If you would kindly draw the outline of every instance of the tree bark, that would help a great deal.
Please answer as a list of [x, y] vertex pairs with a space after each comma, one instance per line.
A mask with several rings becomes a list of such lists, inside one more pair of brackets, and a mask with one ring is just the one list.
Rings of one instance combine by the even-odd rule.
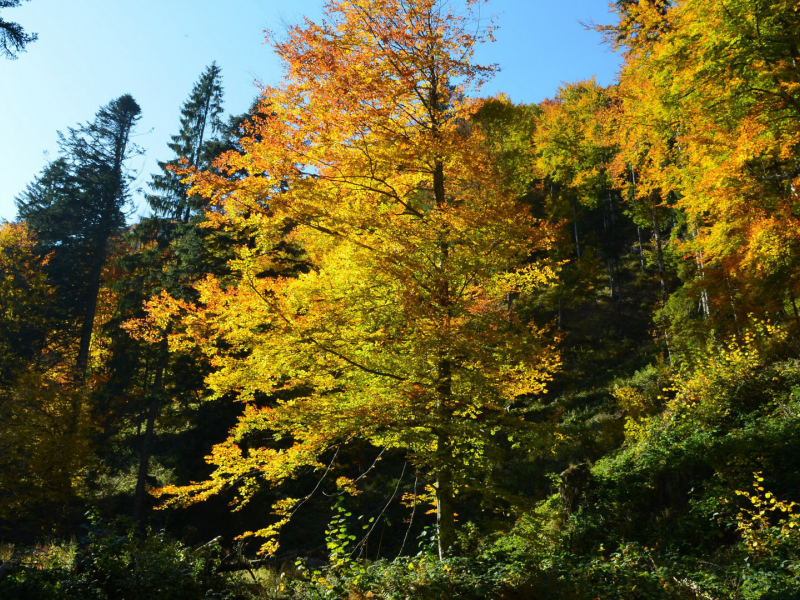
[[[437, 522], [439, 538], [438, 543], [439, 559], [444, 559], [455, 541], [455, 513], [454, 492], [452, 472], [449, 467], [441, 467], [437, 473], [436, 489], [437, 511]], [[449, 454], [449, 440], [444, 440], [440, 439], [440, 443], [445, 445], [445, 452]]]
[[577, 212], [575, 203], [574, 198], [571, 203], [573, 214], [574, 236], [575, 241], [577, 258], [580, 259], [581, 257], [581, 253], [579, 237], [578, 230], [578, 223]]
[[639, 248], [640, 262], [641, 270], [644, 271], [646, 267], [644, 255], [643, 250], [643, 243], [641, 233], [641, 228], [637, 225], [637, 232], [639, 244]]

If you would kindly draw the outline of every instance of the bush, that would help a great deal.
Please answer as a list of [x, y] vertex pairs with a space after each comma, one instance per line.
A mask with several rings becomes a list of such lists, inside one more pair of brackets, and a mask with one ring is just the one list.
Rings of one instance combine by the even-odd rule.
[[0, 584], [0, 596], [5, 600], [41, 600], [69, 598], [73, 600], [234, 600], [248, 597], [246, 587], [234, 578], [218, 573], [220, 548], [214, 545], [196, 550], [187, 547], [161, 533], [150, 533], [145, 536], [138, 535], [132, 524], [121, 521], [106, 523], [101, 521], [93, 524], [86, 535], [76, 545], [71, 560], [45, 568], [32, 561], [33, 554], [23, 554], [13, 559], [12, 571]]

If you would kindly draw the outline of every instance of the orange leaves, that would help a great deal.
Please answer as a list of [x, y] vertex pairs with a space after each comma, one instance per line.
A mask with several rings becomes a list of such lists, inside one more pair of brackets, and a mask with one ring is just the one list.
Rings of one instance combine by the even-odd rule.
[[[248, 501], [259, 482], [274, 486], [306, 469], [320, 468], [319, 457], [330, 447], [358, 438], [382, 447], [403, 449], [431, 471], [440, 468], [434, 456], [446, 436], [460, 445], [460, 478], [478, 469], [480, 453], [491, 441], [493, 421], [506, 421], [505, 409], [525, 395], [542, 393], [559, 360], [546, 331], [524, 324], [507, 301], [511, 291], [522, 299], [555, 279], [553, 266], [530, 262], [531, 256], [549, 246], [552, 235], [504, 181], [487, 132], [473, 119], [483, 104], [464, 95], [494, 70], [471, 63], [472, 48], [484, 38], [475, 32], [474, 2], [467, 2], [460, 12], [438, 0], [338, 0], [327, 3], [325, 22], [290, 28], [287, 39], [274, 45], [287, 67], [283, 84], [265, 90], [260, 111], [246, 128], [238, 152], [222, 156], [214, 173], [193, 173], [193, 191], [213, 199], [212, 223], [245, 234], [254, 242], [239, 249], [230, 286], [210, 278], [198, 284], [199, 300], [194, 306], [164, 297], [148, 307], [154, 327], [174, 318], [178, 327], [170, 345], [193, 344], [203, 349], [215, 368], [206, 381], [215, 396], [234, 395], [247, 404], [229, 439], [216, 446], [207, 460], [215, 469], [208, 482], [161, 490], [178, 503], [200, 500], [231, 487], [238, 491], [237, 503]], [[292, 260], [300, 266], [288, 273], [280, 268]], [[348, 481], [340, 480], [342, 489], [354, 489]], [[257, 533], [271, 537], [275, 527]]]
[[[687, 223], [682, 247], [690, 261], [701, 257], [704, 294], [729, 298], [731, 306], [739, 302], [753, 310], [784, 311], [788, 300], [793, 304], [800, 280], [796, 275], [800, 249], [796, 181], [800, 175], [796, 158], [800, 143], [800, 106], [789, 92], [800, 78], [796, 53], [799, 22], [795, 1], [738, 0], [722, 3], [705, 0], [682, 0], [672, 3], [649, 0], [624, 5], [615, 32], [626, 51], [626, 61], [620, 77], [615, 118], [620, 151], [612, 168], [620, 187], [627, 187], [631, 198], [651, 208], [666, 204], [676, 209]], [[723, 290], [707, 290], [712, 281], [725, 281]], [[733, 288], [743, 297], [734, 300]]]

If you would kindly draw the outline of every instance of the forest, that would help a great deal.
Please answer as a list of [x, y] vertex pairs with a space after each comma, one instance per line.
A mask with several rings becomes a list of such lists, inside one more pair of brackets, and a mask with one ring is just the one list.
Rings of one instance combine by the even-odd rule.
[[[146, 187], [147, 215], [128, 219], [140, 107], [130, 94], [109, 100], [91, 120], [59, 132], [59, 151], [16, 199], [18, 217], [0, 224], [0, 595], [1, 599], [440, 600], [799, 600], [800, 579], [800, 3], [792, 0], [615, 0], [613, 24], [594, 25], [624, 60], [616, 83], [604, 88], [593, 79], [565, 84], [541, 104], [516, 104], [506, 95], [481, 95], [498, 66], [478, 64], [474, 50], [495, 38], [486, 0], [326, 0], [323, 20], [305, 20], [270, 39], [285, 72], [244, 114], [225, 119], [222, 70], [215, 62], [200, 73], [183, 106], [167, 155]], [[0, 18], [0, 60], [17, 58], [37, 36]], [[0, 2], [4, 18], [20, 0]]]

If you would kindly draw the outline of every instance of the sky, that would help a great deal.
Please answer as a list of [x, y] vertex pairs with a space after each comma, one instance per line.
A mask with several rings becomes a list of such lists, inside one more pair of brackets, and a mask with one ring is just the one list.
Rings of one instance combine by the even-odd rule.
[[[130, 165], [139, 173], [133, 188], [145, 189], [158, 161], [172, 158], [166, 144], [179, 128], [180, 108], [204, 68], [215, 60], [222, 69], [227, 114], [243, 114], [258, 94], [258, 81], [270, 86], [279, 82], [283, 68], [265, 40], [265, 29], [280, 33], [304, 17], [320, 18], [324, 0], [70, 0], [32, 0], [15, 9], [3, 9], [1, 17], [40, 35], [15, 62], [0, 58], [0, 220], [15, 220], [14, 199], [49, 161], [58, 156], [57, 131], [91, 120], [99, 108], [123, 94], [131, 93], [143, 110], [134, 141], [147, 152]], [[620, 60], [594, 31], [587, 31], [580, 22], [613, 23], [607, 8], [608, 0], [491, 0], [481, 10], [496, 17], [496, 42], [482, 46], [476, 54], [477, 62], [499, 64], [501, 71], [483, 90], [486, 95], [504, 92], [516, 103], [536, 103], [554, 95], [561, 84], [595, 76], [599, 84], [608, 85], [616, 79]], [[140, 191], [134, 194], [130, 218], [147, 211]]]

